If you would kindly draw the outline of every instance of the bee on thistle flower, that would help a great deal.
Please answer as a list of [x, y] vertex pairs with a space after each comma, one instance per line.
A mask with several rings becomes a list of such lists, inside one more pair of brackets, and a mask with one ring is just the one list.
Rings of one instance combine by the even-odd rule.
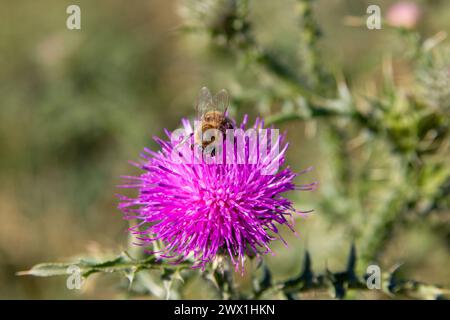
[[[158, 241], [163, 245], [158, 251], [147, 250], [175, 263], [187, 260], [192, 261], [194, 267], [205, 268], [207, 264], [227, 255], [237, 270], [243, 271], [245, 257], [271, 253], [270, 242], [277, 239], [285, 242], [279, 233], [278, 225], [284, 225], [294, 232], [292, 215], [308, 213], [294, 209], [291, 201], [282, 195], [287, 191], [315, 189], [316, 184], [296, 185], [293, 180], [298, 175], [287, 167], [282, 169], [288, 144], [284, 142], [286, 135], [276, 136], [268, 147], [261, 146], [258, 139], [255, 147], [247, 140], [243, 145], [243, 158], [238, 156], [238, 139], [231, 139], [231, 146], [227, 148], [237, 157], [227, 157], [227, 161], [192, 162], [174, 161], [172, 155], [181, 143], [171, 140], [171, 133], [167, 130], [168, 142], [156, 137], [155, 141], [161, 146], [161, 150], [157, 152], [145, 148], [141, 154], [142, 160], [134, 164], [145, 172], [138, 176], [124, 176], [125, 182], [121, 187], [138, 189], [138, 194], [136, 198], [120, 196], [119, 208], [124, 212], [125, 218], [139, 221], [130, 230], [135, 236], [140, 245], [146, 246]], [[235, 126], [233, 121], [225, 116], [228, 98], [223, 90], [213, 99], [205, 87], [200, 94], [199, 102], [204, 104], [206, 112], [200, 112], [201, 131], [195, 132], [187, 118], [181, 121], [187, 137], [194, 137], [194, 141], [203, 148], [209, 145], [200, 136], [209, 125], [223, 133], [233, 128], [244, 131], [249, 121], [246, 115], [239, 126]], [[264, 128], [264, 121], [257, 119], [252, 129]], [[267, 169], [275, 165], [276, 170], [267, 175]], [[256, 156], [252, 153], [265, 149]], [[190, 149], [189, 144], [185, 144], [185, 149]], [[275, 156], [273, 151], [281, 149]], [[220, 110], [216, 109], [220, 103]]]

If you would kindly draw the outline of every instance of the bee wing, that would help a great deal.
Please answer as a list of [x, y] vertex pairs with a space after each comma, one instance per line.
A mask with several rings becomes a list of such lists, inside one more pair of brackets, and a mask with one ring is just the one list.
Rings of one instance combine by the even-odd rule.
[[206, 87], [202, 87], [199, 93], [196, 106], [197, 116], [197, 120], [200, 120], [204, 114], [208, 111], [213, 108], [213, 105], [212, 96], [208, 88]]
[[227, 111], [229, 104], [229, 97], [228, 92], [224, 89], [223, 89], [217, 93], [213, 98], [213, 105], [215, 106], [216, 110], [222, 113], [223, 115]]

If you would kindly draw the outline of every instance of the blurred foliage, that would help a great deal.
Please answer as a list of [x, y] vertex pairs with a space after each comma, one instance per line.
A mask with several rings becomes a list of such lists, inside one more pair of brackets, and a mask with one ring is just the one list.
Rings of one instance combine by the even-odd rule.
[[[2, 98], [0, 113], [0, 215], [0, 276], [2, 297], [37, 298], [73, 298], [78, 296], [65, 288], [65, 279], [16, 278], [15, 273], [43, 260], [60, 260], [88, 249], [88, 253], [74, 260], [91, 275], [82, 290], [83, 297], [95, 297], [226, 298], [244, 297], [307, 298], [327, 298], [331, 296], [353, 298], [383, 298], [380, 292], [423, 298], [445, 298], [445, 290], [424, 283], [436, 283], [449, 288], [450, 239], [449, 94], [450, 65], [446, 35], [450, 28], [450, 4], [443, 1], [416, 1], [423, 15], [413, 30], [383, 26], [383, 30], [366, 30], [364, 17], [368, 4], [379, 4], [384, 15], [393, 1], [257, 0], [155, 1], [134, 3], [77, 1], [82, 9], [82, 31], [65, 30], [65, 9], [70, 2], [48, 0], [37, 3], [8, 3], [0, 13], [0, 68], [0, 91]], [[138, 155], [143, 146], [156, 147], [148, 136], [161, 135], [163, 128], [176, 128], [182, 116], [192, 117], [195, 92], [206, 83], [215, 89], [227, 88], [233, 97], [231, 113], [238, 118], [245, 114], [265, 116], [266, 122], [287, 130], [290, 143], [288, 162], [297, 171], [314, 163], [315, 169], [310, 178], [321, 183], [316, 195], [290, 194], [299, 208], [314, 208], [315, 213], [307, 219], [298, 219], [299, 239], [286, 235], [290, 248], [274, 243], [275, 257], [267, 257], [261, 266], [250, 260], [243, 278], [212, 266], [206, 273], [169, 267], [141, 254], [139, 248], [126, 248], [126, 223], [121, 221], [114, 197], [120, 174], [131, 172], [125, 161]], [[382, 291], [362, 290], [367, 264], [379, 264], [385, 277]], [[54, 272], [64, 273], [67, 263], [36, 266], [30, 274]], [[134, 284], [111, 277], [97, 278], [94, 273], [118, 271]], [[404, 276], [398, 277], [398, 270], [384, 272], [402, 261]], [[360, 254], [347, 256], [349, 243], [354, 243]], [[198, 290], [205, 279], [211, 284], [211, 290]], [[303, 271], [298, 275], [298, 262], [303, 260]], [[340, 269], [348, 261], [345, 272], [331, 272]], [[363, 23], [348, 26], [349, 20]]]

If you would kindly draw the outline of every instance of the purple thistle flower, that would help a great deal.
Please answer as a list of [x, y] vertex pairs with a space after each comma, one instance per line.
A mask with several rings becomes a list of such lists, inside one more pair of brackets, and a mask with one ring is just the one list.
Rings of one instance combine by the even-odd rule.
[[[146, 172], [138, 176], [124, 176], [127, 182], [120, 187], [139, 189], [137, 198], [120, 197], [121, 201], [118, 207], [125, 213], [125, 219], [137, 219], [140, 223], [129, 229], [144, 246], [159, 241], [164, 247], [157, 252], [161, 258], [174, 259], [173, 264], [190, 259], [194, 261], [193, 266], [203, 268], [218, 256], [228, 254], [236, 270], [243, 269], [245, 255], [258, 255], [272, 252], [269, 246], [270, 241], [278, 239], [286, 243], [279, 233], [277, 225], [285, 225], [294, 232], [292, 213], [304, 214], [308, 212], [295, 211], [290, 200], [281, 196], [284, 192], [294, 190], [311, 190], [315, 188], [315, 183], [299, 186], [295, 185], [293, 181], [298, 174], [294, 173], [288, 168], [281, 169], [272, 175], [263, 175], [264, 169], [274, 161], [279, 161], [279, 166], [283, 165], [288, 144], [284, 144], [285, 135], [278, 136], [279, 155], [271, 159], [267, 156], [259, 156], [256, 162], [218, 164], [174, 162], [171, 156], [175, 143], [154, 138], [162, 148], [158, 153], [145, 148], [140, 163], [132, 163]], [[182, 124], [187, 133], [193, 133], [189, 120], [183, 119]], [[263, 121], [257, 120], [253, 128], [263, 128]], [[247, 115], [239, 127], [245, 131], [247, 123]], [[248, 161], [249, 148], [248, 142], [245, 146]], [[170, 131], [165, 131], [170, 140]]]

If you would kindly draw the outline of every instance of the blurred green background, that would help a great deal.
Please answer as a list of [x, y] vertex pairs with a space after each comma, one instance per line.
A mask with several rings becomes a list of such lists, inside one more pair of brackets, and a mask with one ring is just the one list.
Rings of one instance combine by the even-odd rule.
[[[56, 278], [17, 277], [15, 273], [43, 261], [60, 261], [83, 252], [119, 252], [127, 247], [127, 225], [116, 208], [120, 175], [138, 173], [127, 161], [137, 159], [142, 147], [157, 148], [150, 136], [163, 136], [163, 128], [176, 129], [182, 117], [193, 117], [195, 98], [200, 87], [206, 85], [215, 91], [225, 87], [231, 94], [242, 95], [248, 88], [234, 80], [235, 61], [208, 47], [208, 39], [183, 33], [179, 1], [79, 1], [43, 0], [3, 2], [0, 13], [0, 298], [55, 299], [122, 297], [116, 287], [116, 275], [108, 275], [89, 280], [81, 292], [66, 289], [64, 277]], [[348, 229], [328, 217], [315, 203], [325, 196], [330, 183], [329, 163], [333, 161], [318, 141], [322, 126], [321, 122], [309, 124], [299, 121], [280, 125], [287, 130], [290, 147], [287, 162], [297, 171], [313, 165], [316, 169], [298, 179], [299, 184], [319, 180], [320, 186], [317, 192], [290, 195], [300, 209], [317, 209], [311, 217], [297, 220], [298, 238], [286, 234], [289, 244], [288, 249], [277, 243], [273, 246], [278, 255], [267, 258], [276, 279], [297, 273], [306, 246], [311, 251], [315, 268], [344, 269], [346, 256], [353, 238]], [[401, 58], [405, 46], [394, 31], [385, 28], [375, 31], [345, 24], [346, 16], [365, 16], [368, 4], [379, 4], [383, 12], [395, 1], [320, 0], [315, 3], [315, 14], [324, 34], [319, 44], [324, 60], [331, 69], [346, 76], [355, 92], [378, 86], [381, 78], [382, 60], [389, 51], [396, 67], [396, 81], [407, 87], [413, 76], [409, 66]], [[450, 286], [450, 251], [448, 233], [449, 217], [446, 211], [437, 229], [429, 220], [396, 229], [382, 256], [382, 267], [399, 262], [405, 263], [408, 273], [418, 280]], [[255, 36], [265, 46], [276, 48], [289, 58], [297, 45], [295, 33], [296, 22], [291, 9], [292, 1], [259, 0], [251, 2], [251, 15]], [[422, 13], [417, 29], [429, 37], [441, 30], [450, 31], [450, 1], [417, 1]], [[66, 25], [66, 9], [71, 3], [81, 6], [81, 30], [67, 30]], [[252, 116], [271, 114], [263, 106], [231, 108], [238, 120], [246, 112]], [[195, 281], [187, 290], [190, 298], [203, 298], [204, 293], [195, 289]], [[244, 81], [251, 82], [252, 73], [242, 75]], [[332, 203], [344, 211], [348, 203]], [[245, 287], [247, 274], [241, 281]]]

